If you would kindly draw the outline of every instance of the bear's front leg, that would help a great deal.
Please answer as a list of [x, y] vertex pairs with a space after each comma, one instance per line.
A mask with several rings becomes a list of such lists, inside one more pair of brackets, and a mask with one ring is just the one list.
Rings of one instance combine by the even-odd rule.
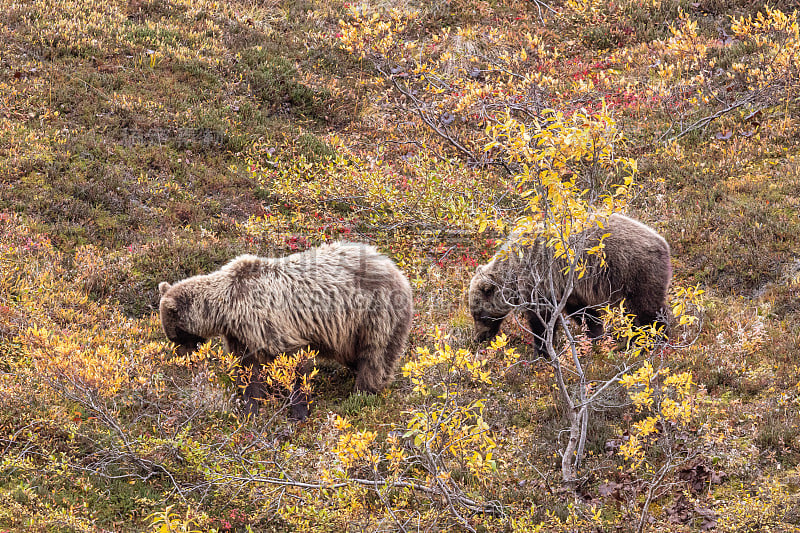
[[588, 331], [589, 338], [594, 341], [601, 338], [605, 334], [605, 330], [603, 321], [596, 309], [586, 307], [584, 310], [582, 321]]
[[242, 392], [245, 403], [245, 411], [247, 415], [257, 415], [261, 406], [262, 401], [266, 399], [266, 393], [264, 385], [261, 379], [261, 365], [253, 355], [243, 358], [237, 377], [237, 386]]
[[[297, 422], [305, 420], [309, 415], [311, 400], [310, 393], [303, 390], [302, 386], [305, 379], [313, 373], [314, 367], [314, 360], [310, 359], [301, 363], [296, 370], [297, 376], [289, 400], [289, 404], [290, 410], [289, 417]], [[316, 347], [311, 348], [319, 353], [323, 353], [326, 356], [325, 352]], [[326, 357], [332, 358], [330, 355]]]
[[547, 327], [545, 322], [549, 321], [551, 314], [548, 310], [541, 309], [535, 310], [529, 309], [525, 310], [524, 315], [531, 333], [534, 338], [534, 345], [538, 355], [545, 357], [548, 353], [544, 345]]
[[295, 382], [293, 390], [290, 397], [290, 417], [297, 421], [302, 421], [306, 419], [309, 413], [309, 398], [307, 393], [302, 390], [302, 377], [299, 377]]
[[236, 383], [237, 387], [241, 392], [245, 402], [245, 413], [249, 416], [254, 416], [258, 414], [262, 402], [266, 397], [266, 392], [265, 387], [261, 379], [262, 366], [255, 353], [250, 352], [244, 344], [234, 337], [230, 336], [226, 336], [224, 341], [229, 352], [237, 356], [240, 361], [240, 367], [237, 374]]

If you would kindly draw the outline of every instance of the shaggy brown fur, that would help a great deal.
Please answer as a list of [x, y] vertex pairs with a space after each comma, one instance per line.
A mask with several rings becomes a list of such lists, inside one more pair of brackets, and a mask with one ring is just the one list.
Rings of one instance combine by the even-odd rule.
[[[592, 339], [603, 335], [603, 327], [597, 309], [607, 304], [618, 305], [624, 298], [627, 311], [635, 315], [637, 326], [655, 322], [665, 306], [666, 293], [672, 274], [669, 245], [657, 232], [642, 223], [622, 215], [614, 214], [609, 219], [605, 231], [595, 228], [578, 237], [585, 242], [583, 249], [596, 245], [601, 232], [610, 234], [604, 240], [606, 266], [601, 268], [594, 256], [587, 256], [588, 271], [582, 279], [576, 279], [564, 309], [569, 316], [586, 326]], [[479, 267], [471, 282], [469, 292], [469, 305], [475, 324], [477, 341], [492, 339], [498, 332], [503, 319], [514, 309], [522, 309], [540, 350], [546, 329], [545, 325], [552, 315], [552, 310], [564, 296], [566, 281], [563, 271], [566, 263], [553, 259], [553, 254], [539, 238], [520, 250], [513, 245], [519, 236], [512, 234], [506, 245], [488, 264]]]
[[[392, 261], [367, 245], [339, 242], [282, 258], [261, 258], [249, 255], [239, 256], [214, 273], [192, 277], [172, 285], [163, 282], [159, 285], [161, 321], [166, 337], [190, 351], [209, 337], [223, 336], [226, 348], [241, 358], [243, 368], [256, 377], [262, 365], [282, 353], [291, 353], [307, 347], [318, 351], [320, 356], [338, 361], [357, 372], [355, 390], [374, 394], [393, 380], [396, 365], [403, 352], [412, 321], [412, 295], [409, 283]], [[263, 398], [264, 386], [255, 379], [245, 386], [244, 394], [249, 412], [258, 411], [258, 398]], [[306, 401], [293, 402], [293, 415], [303, 419], [307, 412]]]

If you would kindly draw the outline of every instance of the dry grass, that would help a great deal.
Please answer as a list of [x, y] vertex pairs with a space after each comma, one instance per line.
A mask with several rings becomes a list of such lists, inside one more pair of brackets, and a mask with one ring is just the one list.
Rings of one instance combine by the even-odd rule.
[[[240, 252], [280, 255], [327, 240], [345, 238], [372, 241], [402, 266], [414, 283], [416, 314], [406, 361], [415, 360], [415, 348], [428, 346], [435, 326], [451, 334], [450, 344], [475, 351], [464, 294], [475, 265], [486, 260], [500, 234], [477, 234], [477, 214], [488, 204], [507, 218], [518, 201], [502, 173], [443, 163], [439, 156], [457, 157], [402, 109], [403, 100], [367, 64], [341, 50], [335, 38], [346, 7], [321, 0], [290, 2], [154, 0], [23, 3], [0, 0], [0, 289], [0, 524], [1, 531], [144, 531], [152, 526], [147, 516], [174, 504], [203, 531], [294, 531], [305, 520], [318, 531], [397, 529], [374, 492], [282, 492], [271, 485], [223, 480], [204, 486], [205, 467], [216, 463], [257, 473], [258, 464], [289, 464], [296, 479], [314, 479], [333, 455], [337, 414], [358, 430], [390, 436], [415, 408], [432, 405], [402, 377], [380, 397], [349, 396], [352, 374], [337, 365], [322, 366], [310, 421], [294, 426], [284, 415], [243, 423], [224, 357], [212, 354], [205, 361], [176, 361], [157, 324], [157, 283], [209, 271]], [[730, 28], [730, 17], [758, 11], [754, 2], [590, 2], [584, 11], [551, 4], [568, 15], [541, 20], [531, 3], [433, 2], [422, 13], [426, 31], [460, 25], [478, 34], [487, 26], [544, 37], [547, 52], [535, 62], [551, 104], [566, 109], [596, 106], [605, 98], [631, 142], [621, 149], [638, 160], [641, 189], [632, 210], [659, 229], [672, 246], [676, 282], [699, 284], [709, 293], [703, 334], [672, 366], [692, 371], [701, 390], [703, 454], [726, 479], [691, 497], [718, 513], [720, 530], [797, 529], [800, 377], [796, 354], [800, 339], [799, 289], [800, 101], [795, 91], [757, 103], [758, 117], [741, 108], [670, 144], [658, 141], [680, 113], [684, 125], [714, 113], [716, 103], [691, 102], [683, 91], [697, 80], [679, 74], [660, 90], [651, 51], [663, 49], [681, 7], [700, 23], [698, 33], [721, 69], [760, 61], [753, 47], [725, 44], [716, 28]], [[510, 322], [504, 328], [525, 360], [489, 387], [459, 380], [463, 401], [486, 398], [485, 419], [499, 443], [493, 454], [503, 467], [481, 480], [461, 464], [453, 473], [472, 498], [502, 500], [509, 515], [505, 519], [469, 516], [476, 529], [518, 530], [539, 522], [555, 532], [570, 513], [569, 500], [558, 493], [554, 445], [563, 426], [545, 363], [536, 361], [526, 336]], [[585, 494], [606, 522], [627, 531], [635, 510], [597, 492], [601, 482], [635, 483], [615, 470], [623, 462], [605, 449], [632, 421], [610, 408], [591, 427]], [[441, 503], [418, 491], [386, 491], [399, 512], [442, 530], [462, 527]], [[653, 517], [664, 526], [687, 483], [675, 478]], [[454, 73], [482, 46], [452, 37]], [[747, 517], [737, 488], [744, 484], [757, 518]], [[675, 527], [696, 531], [702, 523], [697, 513]], [[353, 167], [328, 165], [335, 154], [346, 154]], [[598, 361], [597, 372], [613, 367], [614, 360]], [[747, 90], [739, 77], [732, 92]]]

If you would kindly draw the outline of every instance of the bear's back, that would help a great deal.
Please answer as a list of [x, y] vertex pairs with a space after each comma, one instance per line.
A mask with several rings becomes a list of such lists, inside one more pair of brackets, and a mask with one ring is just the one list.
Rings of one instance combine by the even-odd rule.
[[[361, 330], [377, 316], [407, 315], [406, 321], [410, 321], [412, 302], [410, 284], [390, 259], [377, 252], [374, 247], [354, 243], [336, 242], [281, 258], [263, 258], [247, 255], [238, 257], [221, 269], [227, 277], [231, 304], [242, 310], [239, 314], [239, 325], [235, 328], [242, 337], [255, 334], [248, 342], [274, 352], [294, 350], [308, 345], [335, 354], [335, 358], [347, 364], [354, 355]], [[254, 333], [252, 324], [269, 324], [263, 329], [271, 334]]]
[[607, 240], [623, 243], [628, 248], [636, 247], [650, 249], [658, 249], [669, 252], [669, 246], [665, 239], [652, 228], [641, 222], [620, 214], [613, 214], [609, 219], [609, 228], [610, 234]]
[[308, 282], [315, 281], [320, 284], [343, 284], [349, 287], [365, 290], [374, 290], [406, 280], [393, 262], [370, 245], [339, 241], [322, 245], [317, 248], [285, 257], [276, 261], [285, 274], [298, 278], [306, 278]]
[[610, 219], [609, 223], [610, 233], [605, 242], [606, 259], [611, 268], [620, 279], [616, 280], [618, 284], [632, 283], [635, 278], [649, 278], [651, 283], [658, 284], [657, 280], [668, 281], [671, 276], [670, 247], [666, 240], [652, 228], [638, 221], [616, 213]]

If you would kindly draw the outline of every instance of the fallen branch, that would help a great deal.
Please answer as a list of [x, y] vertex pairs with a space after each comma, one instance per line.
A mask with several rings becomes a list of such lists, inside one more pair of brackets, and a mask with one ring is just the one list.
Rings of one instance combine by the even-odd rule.
[[[754, 102], [772, 88], [772, 84], [759, 90], [753, 92], [711, 115], [701, 118], [686, 128], [682, 130], [676, 135], [669, 138], [668, 142], [679, 140], [690, 133], [699, 129], [705, 129], [711, 122], [741, 107]], [[659, 139], [659, 142], [664, 142], [665, 138], [672, 129], [672, 124]], [[769, 106], [765, 105], [758, 109], [762, 109]]]
[[406, 488], [432, 495], [445, 497], [462, 507], [474, 513], [487, 514], [494, 516], [504, 516], [504, 511], [501, 502], [493, 502], [481, 503], [462, 494], [453, 494], [441, 489], [408, 480], [400, 480], [392, 481], [385, 479], [372, 480], [361, 478], [348, 478], [340, 482], [331, 484], [316, 482], [303, 482], [285, 478], [257, 476], [246, 477], [225, 475], [208, 482], [213, 485], [228, 485], [232, 482], [249, 483], [262, 483], [279, 486], [315, 490], [333, 490], [353, 485], [358, 485], [377, 492], [380, 487], [394, 488]]

